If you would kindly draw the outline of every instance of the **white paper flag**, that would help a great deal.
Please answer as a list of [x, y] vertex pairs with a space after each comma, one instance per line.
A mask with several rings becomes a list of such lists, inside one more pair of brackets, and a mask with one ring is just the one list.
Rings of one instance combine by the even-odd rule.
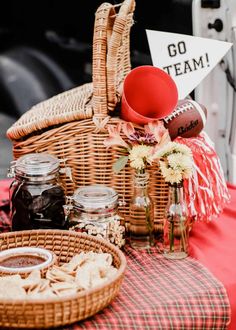
[[146, 30], [152, 59], [153, 65], [166, 71], [174, 80], [178, 89], [179, 99], [185, 98], [205, 77], [217, 64], [221, 59], [225, 55], [232, 45], [232, 43], [186, 35], [164, 32], [150, 30]]

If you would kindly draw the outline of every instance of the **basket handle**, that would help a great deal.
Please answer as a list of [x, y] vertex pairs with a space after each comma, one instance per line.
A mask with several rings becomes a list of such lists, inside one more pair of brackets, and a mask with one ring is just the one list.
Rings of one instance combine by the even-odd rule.
[[[124, 0], [118, 13], [115, 12], [114, 6], [108, 3], [103, 3], [97, 10], [95, 18], [93, 49], [93, 107], [94, 115], [103, 117], [107, 116], [108, 112], [114, 110], [115, 107], [118, 100], [117, 94], [117, 90], [122, 83], [126, 75], [130, 70], [129, 36], [133, 11], [135, 7], [135, 0]], [[122, 55], [120, 51], [120, 46], [123, 46]]]
[[[107, 57], [107, 92], [108, 110], [113, 111], [117, 103], [120, 99], [119, 91], [125, 77], [131, 69], [130, 54], [130, 30], [133, 20], [132, 21], [133, 14], [135, 7], [135, 0], [125, 0], [121, 7], [114, 23], [113, 32], [109, 44], [108, 52]], [[120, 52], [120, 46], [122, 46], [122, 52]]]
[[93, 41], [93, 68], [92, 66], [93, 74], [93, 98], [92, 98], [94, 114], [98, 115], [107, 116], [107, 93], [106, 70], [106, 64], [107, 44], [108, 44], [112, 34], [112, 31], [115, 18], [115, 10], [112, 4], [108, 3], [102, 3], [97, 10], [95, 16], [94, 34]]

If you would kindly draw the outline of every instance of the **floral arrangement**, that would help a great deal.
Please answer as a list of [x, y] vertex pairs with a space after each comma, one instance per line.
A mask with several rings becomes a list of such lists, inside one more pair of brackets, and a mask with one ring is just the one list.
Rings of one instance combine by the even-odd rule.
[[180, 183], [184, 179], [188, 179], [192, 177], [194, 163], [191, 149], [185, 145], [175, 142], [170, 142], [155, 152], [154, 158], [160, 159], [159, 162], [161, 172], [166, 182], [168, 182], [172, 184], [176, 183]]
[[[126, 164], [130, 161], [130, 166], [137, 171], [141, 172], [145, 169], [148, 164], [152, 164], [156, 157], [157, 150], [164, 145], [170, 141], [169, 132], [164, 126], [162, 121], [159, 121], [150, 123], [144, 127], [144, 132], [134, 128], [133, 124], [128, 122], [120, 123], [116, 126], [108, 126], [109, 137], [105, 139], [104, 144], [106, 147], [117, 146], [122, 147], [125, 154], [118, 159], [113, 166], [113, 170], [117, 173], [124, 168]], [[127, 137], [127, 142], [121, 137], [122, 133]]]
[[[208, 136], [203, 131], [198, 137], [192, 138], [183, 138], [179, 137], [173, 142], [171, 142], [168, 131], [164, 126], [162, 121], [158, 121], [146, 125], [143, 131], [134, 128], [133, 124], [124, 122], [117, 125], [108, 127], [109, 136], [104, 142], [106, 147], [117, 146], [123, 148], [124, 155], [119, 158], [113, 166], [114, 171], [117, 173], [130, 161], [130, 166], [140, 172], [144, 172], [147, 164], [151, 164], [155, 161], [159, 162], [161, 172], [166, 182], [172, 183], [179, 183], [183, 180], [185, 195], [189, 214], [197, 220], [208, 221], [216, 217], [221, 213], [224, 206], [230, 199], [224, 175], [219, 158]], [[127, 136], [126, 142], [120, 135]]]
[[[121, 147], [120, 151], [125, 153], [114, 163], [113, 168], [114, 172], [118, 173], [129, 161], [130, 165], [135, 171], [134, 187], [139, 187], [142, 192], [138, 191], [138, 194], [134, 189], [134, 194], [130, 201], [130, 214], [129, 221], [130, 243], [133, 248], [150, 248], [153, 244], [154, 216], [154, 211], [153, 204], [150, 197], [146, 192], [145, 186], [147, 186], [149, 175], [145, 170], [147, 166], [152, 164], [156, 159], [157, 150], [166, 144], [170, 141], [169, 131], [164, 126], [162, 121], [157, 121], [147, 124], [142, 131], [137, 128], [135, 129], [132, 123], [126, 122], [119, 123], [117, 126], [108, 126], [109, 137], [103, 142], [106, 147], [116, 146]], [[137, 220], [138, 218], [139, 225], [137, 225]], [[126, 137], [125, 141], [122, 136]]]
[[181, 197], [177, 188], [182, 186], [183, 180], [191, 178], [193, 174], [193, 165], [194, 167], [192, 152], [190, 148], [185, 145], [174, 142], [170, 142], [157, 151], [155, 156], [159, 159], [160, 170], [166, 182], [167, 182], [172, 186], [169, 197], [169, 204], [167, 204], [165, 220], [164, 221], [164, 240], [163, 244], [164, 250], [164, 254], [167, 258], [174, 259], [180, 259], [185, 258], [188, 254], [188, 239], [189, 223], [190, 219], [186, 213], [185, 198]]

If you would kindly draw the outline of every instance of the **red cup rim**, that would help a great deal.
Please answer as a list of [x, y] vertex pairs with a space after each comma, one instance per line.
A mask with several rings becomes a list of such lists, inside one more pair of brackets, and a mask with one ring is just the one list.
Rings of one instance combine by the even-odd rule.
[[[131, 70], [125, 78], [124, 81], [123, 87], [122, 102], [124, 102], [126, 107], [129, 109], [129, 113], [132, 113], [132, 115], [137, 117], [140, 121], [139, 123], [141, 123], [145, 124], [149, 122], [154, 121], [165, 118], [168, 115], [173, 111], [176, 106], [178, 102], [178, 91], [175, 82], [172, 77], [163, 70], [159, 68], [149, 65], [142, 65], [144, 66], [139, 66]], [[173, 104], [168, 112], [166, 111], [163, 115], [163, 116], [156, 117], [152, 117], [144, 116], [138, 112], [135, 111], [129, 104], [126, 97], [125, 93], [125, 89], [130, 76], [133, 72], [146, 70], [147, 68], [157, 72], [158, 71], [161, 76], [167, 78], [173, 90], [173, 95], [174, 93], [173, 100]], [[122, 114], [122, 110], [121, 108], [121, 112]], [[123, 116], [126, 117], [126, 115]]]
[[[130, 113], [131, 113], [137, 117], [138, 117], [138, 119], [142, 120], [144, 124], [148, 123], [149, 122], [158, 120], [158, 118], [154, 118], [152, 117], [144, 116], [134, 110], [129, 105], [126, 99], [125, 94], [123, 94], [122, 96], [123, 100], [121, 101], [126, 103], [126, 107], [129, 109]], [[145, 120], [149, 120], [145, 122], [144, 122]], [[163, 119], [161, 118], [159, 118], [159, 119]]]

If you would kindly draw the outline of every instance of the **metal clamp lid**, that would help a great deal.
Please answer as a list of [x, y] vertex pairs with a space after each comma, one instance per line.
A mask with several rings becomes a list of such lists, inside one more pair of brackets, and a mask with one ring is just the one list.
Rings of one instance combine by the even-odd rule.
[[[65, 174], [72, 181], [72, 172], [70, 167], [65, 165], [66, 160], [64, 159], [59, 160], [59, 159], [52, 155], [47, 153], [32, 153], [22, 156], [18, 159], [11, 162], [10, 165], [7, 176], [11, 178], [17, 176], [28, 179], [32, 179], [37, 181], [37, 178], [44, 177], [53, 177], [58, 174]], [[60, 164], [64, 164], [64, 167], [60, 168]]]
[[91, 185], [89, 186], [83, 187], [76, 190], [73, 196], [73, 202], [75, 206], [81, 209], [87, 209], [92, 210], [108, 208], [116, 207], [118, 203], [118, 194], [113, 188], [102, 185]]
[[10, 163], [10, 167], [8, 169], [7, 176], [8, 178], [12, 178], [15, 177], [15, 171], [16, 161], [11, 161]]

